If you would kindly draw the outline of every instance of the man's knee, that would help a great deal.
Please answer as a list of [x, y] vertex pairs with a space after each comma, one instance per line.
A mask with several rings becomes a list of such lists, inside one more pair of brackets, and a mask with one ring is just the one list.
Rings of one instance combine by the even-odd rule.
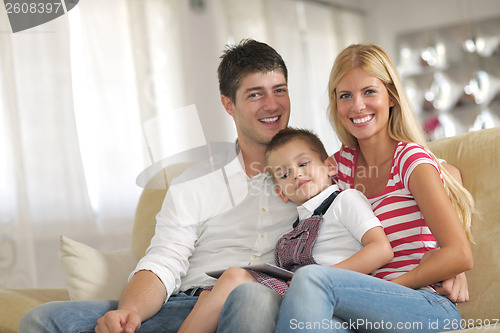
[[108, 311], [117, 307], [117, 301], [62, 301], [60, 302], [51, 302], [43, 304], [31, 310], [22, 317], [19, 323], [19, 333], [44, 332], [50, 333], [61, 332], [69, 333], [74, 332], [92, 332], [96, 325], [98, 318]]
[[48, 321], [50, 321], [54, 313], [54, 307], [57, 306], [58, 302], [52, 302], [43, 304], [31, 310], [22, 316], [19, 322], [19, 333], [40, 332], [49, 332], [48, 327]]

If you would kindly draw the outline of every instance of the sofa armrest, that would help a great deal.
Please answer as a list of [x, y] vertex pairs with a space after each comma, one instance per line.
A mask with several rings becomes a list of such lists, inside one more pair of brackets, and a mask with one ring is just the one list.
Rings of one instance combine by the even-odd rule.
[[39, 305], [52, 301], [58, 301], [69, 300], [69, 296], [66, 289], [0, 289], [0, 332], [7, 333], [18, 332], [19, 321], [24, 314]]

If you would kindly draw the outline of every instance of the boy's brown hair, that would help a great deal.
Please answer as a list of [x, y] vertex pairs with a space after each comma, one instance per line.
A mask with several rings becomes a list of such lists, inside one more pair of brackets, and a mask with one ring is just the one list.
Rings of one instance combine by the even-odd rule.
[[[266, 164], [268, 164], [268, 160], [271, 153], [285, 144], [294, 140], [300, 140], [304, 141], [310, 145], [311, 150], [315, 151], [319, 156], [322, 161], [325, 161], [329, 156], [323, 144], [316, 134], [308, 130], [298, 128], [288, 127], [278, 132], [276, 135], [275, 135], [267, 146], [265, 154]], [[270, 172], [272, 176], [274, 181], [276, 181], [272, 172]]]

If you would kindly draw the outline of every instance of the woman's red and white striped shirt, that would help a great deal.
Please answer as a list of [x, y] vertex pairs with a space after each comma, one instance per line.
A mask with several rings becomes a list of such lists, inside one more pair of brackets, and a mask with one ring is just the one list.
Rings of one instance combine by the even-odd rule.
[[[391, 280], [399, 276], [417, 266], [425, 252], [434, 249], [439, 245], [431, 233], [409, 189], [409, 179], [412, 172], [417, 166], [424, 163], [433, 165], [440, 172], [440, 168], [425, 149], [419, 145], [414, 143], [398, 142], [394, 152], [390, 175], [386, 188], [380, 193], [368, 199], [375, 214], [379, 219], [390, 242], [394, 252], [394, 259], [371, 274], [376, 277]], [[338, 185], [342, 190], [354, 187], [354, 177], [359, 149], [344, 148], [334, 155], [338, 165]], [[364, 176], [359, 172], [376, 172], [376, 170], [358, 170], [358, 177]]]

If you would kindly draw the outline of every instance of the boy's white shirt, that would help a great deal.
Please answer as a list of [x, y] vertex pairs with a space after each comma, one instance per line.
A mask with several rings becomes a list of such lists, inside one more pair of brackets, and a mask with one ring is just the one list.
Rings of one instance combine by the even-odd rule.
[[[364, 234], [369, 230], [382, 225], [375, 215], [366, 197], [360, 192], [353, 189], [341, 191], [323, 216], [323, 221], [318, 234], [318, 238], [313, 248], [313, 257], [318, 264], [331, 266], [348, 258], [358, 251], [363, 247], [361, 240]], [[300, 220], [311, 217], [315, 209], [331, 194], [340, 188], [336, 185], [332, 185], [297, 208]]]

